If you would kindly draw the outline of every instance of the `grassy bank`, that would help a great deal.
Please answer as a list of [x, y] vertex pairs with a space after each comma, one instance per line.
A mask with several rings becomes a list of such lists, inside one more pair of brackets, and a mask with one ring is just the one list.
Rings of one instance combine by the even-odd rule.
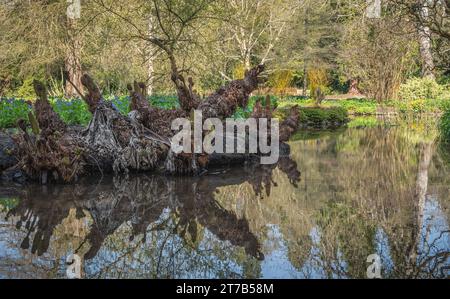
[[[381, 106], [374, 101], [369, 99], [358, 99], [354, 98], [344, 99], [326, 99], [321, 104], [321, 109], [317, 108], [313, 99], [301, 97], [281, 97], [271, 96], [271, 105], [279, 108], [278, 116], [282, 118], [284, 113], [292, 106], [297, 105], [302, 108], [302, 122], [316, 128], [327, 127], [327, 123], [330, 124], [334, 123], [339, 124], [345, 122], [346, 114], [353, 116], [374, 116], [385, 111], [395, 112], [403, 114], [441, 113], [450, 107], [450, 99], [422, 100], [418, 99], [407, 102], [403, 101], [390, 101]], [[81, 99], [50, 98], [50, 102], [55, 110], [65, 122], [71, 125], [86, 125], [91, 118], [86, 105]], [[27, 113], [32, 110], [32, 102], [16, 98], [2, 98], [0, 101], [0, 128], [9, 128], [14, 127], [18, 119], [22, 118], [26, 120], [28, 119]], [[153, 106], [168, 109], [172, 109], [179, 106], [178, 101], [176, 96], [153, 96], [148, 99]], [[122, 113], [126, 115], [129, 111], [129, 103], [130, 101], [128, 96], [110, 96], [105, 99], [109, 101]], [[254, 96], [250, 98], [249, 105], [244, 109], [239, 108], [233, 117], [240, 118], [246, 118], [251, 114], [254, 104], [259, 97]], [[352, 124], [357, 127], [367, 125], [367, 119], [360, 119]]]
[[[364, 99], [351, 98], [347, 99], [329, 99], [325, 100], [321, 103], [321, 107], [327, 108], [334, 107], [341, 107], [346, 109], [351, 116], [372, 116], [387, 111], [395, 112], [405, 114], [412, 113], [410, 114], [429, 113], [441, 113], [449, 107], [450, 107], [450, 98], [440, 99], [432, 99], [407, 101], [389, 101], [381, 105], [370, 99]], [[313, 107], [316, 105], [314, 100], [301, 97], [287, 97], [282, 99], [277, 100], [279, 107], [283, 107], [288, 108], [295, 105], [302, 107]]]

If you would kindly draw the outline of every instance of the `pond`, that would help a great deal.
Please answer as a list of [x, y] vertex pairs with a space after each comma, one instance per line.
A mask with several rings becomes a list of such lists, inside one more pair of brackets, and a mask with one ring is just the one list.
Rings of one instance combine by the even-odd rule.
[[193, 178], [150, 175], [133, 175], [129, 177], [88, 178], [73, 185], [29, 186], [0, 185], [0, 278], [66, 278], [67, 257], [75, 254], [81, 259], [81, 275], [85, 278], [365, 278], [374, 260], [382, 278], [445, 278], [450, 276], [450, 151], [436, 143], [436, 125], [427, 121], [397, 121], [394, 125], [378, 124], [370, 128], [354, 127], [333, 132], [298, 132], [291, 142], [291, 157], [282, 158], [277, 165], [217, 169], [204, 176]]

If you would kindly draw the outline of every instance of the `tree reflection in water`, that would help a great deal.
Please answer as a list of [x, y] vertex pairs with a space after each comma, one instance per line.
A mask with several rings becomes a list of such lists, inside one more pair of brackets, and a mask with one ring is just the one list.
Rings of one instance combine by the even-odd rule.
[[[118, 260], [105, 262], [105, 266], [108, 270], [133, 257], [136, 252], [143, 255], [149, 254], [156, 263], [155, 272], [145, 273], [153, 277], [177, 277], [176, 269], [180, 269], [176, 263], [187, 263], [174, 255], [183, 250], [186, 258], [194, 257], [194, 252], [199, 253], [199, 259], [217, 254], [227, 253], [225, 248], [201, 248], [200, 235], [205, 239], [206, 231], [219, 241], [226, 241], [226, 246], [243, 248], [246, 255], [258, 261], [264, 260], [260, 243], [249, 228], [248, 221], [244, 218], [239, 219], [234, 212], [225, 209], [213, 198], [218, 187], [241, 184], [248, 179], [257, 191], [271, 184], [271, 173], [276, 166], [260, 166], [245, 167], [245, 175], [238, 169], [233, 169], [203, 177], [191, 178], [137, 175], [133, 177], [104, 179], [95, 185], [91, 183], [81, 183], [74, 186], [43, 186], [33, 185], [26, 188], [3, 187], [1, 197], [12, 196], [19, 198], [19, 204], [7, 212], [6, 220], [14, 218], [16, 223], [15, 228], [26, 232], [19, 247], [40, 257], [49, 250], [51, 238], [59, 225], [74, 211], [74, 220], [89, 218], [87, 233], [73, 250], [87, 261], [95, 259], [98, 255], [110, 255], [105, 259], [110, 260], [110, 256], [118, 254]], [[295, 162], [287, 158], [283, 158], [283, 164], [292, 182], [298, 182], [300, 178]], [[93, 267], [95, 276], [112, 275], [98, 267], [98, 259]], [[107, 243], [122, 252], [106, 252], [101, 254], [101, 249]], [[144, 267], [148, 262], [143, 256], [133, 260], [133, 264], [141, 260]], [[220, 274], [222, 270], [218, 269], [219, 273], [211, 275], [239, 275], [230, 271]], [[200, 263], [220, 262], [220, 257], [215, 261], [196, 261]], [[123, 238], [128, 232], [129, 238]], [[173, 269], [172, 274], [167, 270]]]
[[0, 228], [0, 276], [15, 277], [65, 277], [65, 256], [74, 251], [83, 258], [84, 277], [179, 277], [206, 278], [211, 277], [366, 278], [367, 256], [376, 253], [382, 258], [382, 277], [399, 278], [443, 278], [449, 276], [450, 262], [449, 193], [450, 165], [436, 149], [433, 132], [419, 126], [406, 130], [402, 127], [349, 130], [311, 140], [300, 140], [291, 143], [291, 158], [283, 157], [277, 165], [269, 166], [248, 165], [244, 168], [230, 168], [196, 178], [149, 176], [138, 175], [127, 178], [104, 179], [94, 184], [81, 182], [74, 186], [56, 186], [0, 187], [0, 198], [19, 199], [2, 213], [7, 219]]

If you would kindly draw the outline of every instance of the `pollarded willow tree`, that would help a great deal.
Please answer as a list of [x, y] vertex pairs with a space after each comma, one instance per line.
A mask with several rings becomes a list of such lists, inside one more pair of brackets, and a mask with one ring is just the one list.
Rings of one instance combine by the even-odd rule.
[[[175, 154], [171, 149], [171, 139], [173, 132], [168, 129], [172, 120], [179, 117], [188, 117], [188, 112], [182, 108], [171, 111], [151, 107], [145, 98], [145, 85], [136, 83], [130, 87], [132, 111], [128, 117], [121, 114], [113, 107], [112, 103], [104, 100], [99, 89], [90, 76], [84, 75], [81, 80], [87, 92], [83, 97], [93, 117], [87, 128], [82, 131], [67, 127], [53, 110], [48, 100], [46, 89], [42, 83], [35, 81], [34, 86], [38, 99], [35, 104], [34, 113], [29, 115], [33, 133], [29, 133], [23, 120], [19, 121], [18, 125], [22, 133], [14, 137], [16, 144], [16, 155], [20, 161], [5, 173], [14, 173], [22, 170], [29, 178], [37, 180], [45, 184], [49, 181], [60, 181], [69, 182], [77, 180], [81, 176], [97, 171], [102, 172], [127, 173], [131, 171], [156, 171], [174, 174], [197, 174], [206, 170], [211, 158], [206, 153], [196, 154], [183, 153]], [[249, 95], [258, 85], [258, 77], [263, 70], [261, 65], [247, 72], [244, 79], [230, 82], [198, 104], [192, 104], [193, 108], [200, 110], [206, 117], [225, 118], [230, 117], [238, 107], [246, 107]], [[295, 106], [288, 117], [280, 126], [280, 142], [286, 142], [297, 127], [300, 116]], [[261, 104], [255, 105], [253, 118], [271, 118], [270, 98], [266, 103], [266, 108], [262, 109]], [[253, 155], [245, 154], [238, 155], [237, 161], [252, 160]], [[237, 157], [225, 154], [223, 158], [227, 164]], [[221, 163], [221, 157], [215, 159], [215, 163]]]
[[[131, 11], [117, 10], [117, 6], [109, 6], [103, 1], [97, 1], [100, 11], [119, 19], [118, 23], [126, 31], [129, 38], [143, 40], [160, 49], [170, 63], [171, 80], [176, 88], [180, 105], [179, 109], [165, 110], [152, 107], [146, 99], [147, 89], [145, 83], [135, 83], [128, 87], [131, 97], [130, 116], [122, 115], [108, 102], [103, 99], [102, 93], [92, 78], [87, 75], [82, 76], [81, 82], [87, 92], [82, 96], [93, 116], [87, 128], [80, 131], [67, 127], [53, 110], [48, 100], [46, 88], [42, 83], [35, 81], [34, 88], [38, 97], [33, 114], [28, 115], [33, 126], [33, 135], [28, 132], [23, 121], [18, 122], [22, 133], [16, 137], [18, 162], [12, 169], [24, 171], [30, 178], [39, 180], [43, 183], [60, 180], [69, 182], [94, 171], [121, 173], [132, 171], [160, 171], [176, 174], [196, 174], [205, 170], [211, 160], [207, 153], [187, 154], [188, 153], [175, 154], [171, 149], [171, 139], [173, 135], [171, 124], [174, 119], [182, 117], [189, 118], [193, 109], [201, 110], [203, 117], [224, 119], [232, 116], [238, 107], [247, 107], [249, 95], [257, 88], [259, 78], [264, 69], [263, 64], [246, 71], [243, 79], [232, 81], [202, 100], [195, 91], [192, 78], [186, 78], [184, 70], [179, 67], [177, 57], [180, 52], [186, 55], [183, 46], [187, 45], [210, 8], [211, 1], [193, 2], [156, 0], [151, 2], [143, 2], [142, 16], [148, 16], [149, 12], [154, 13], [157, 24], [154, 32], [149, 32], [147, 27], [141, 32], [139, 20], [139, 11]], [[287, 141], [297, 127], [299, 116], [297, 109], [293, 108], [290, 116], [280, 125], [280, 142]], [[268, 100], [264, 110], [259, 102], [254, 108], [253, 118], [271, 118], [272, 109]], [[237, 158], [239, 162], [252, 158], [250, 154], [244, 154]], [[69, 81], [79, 94], [83, 94], [74, 82]], [[226, 161], [230, 161], [225, 155]]]

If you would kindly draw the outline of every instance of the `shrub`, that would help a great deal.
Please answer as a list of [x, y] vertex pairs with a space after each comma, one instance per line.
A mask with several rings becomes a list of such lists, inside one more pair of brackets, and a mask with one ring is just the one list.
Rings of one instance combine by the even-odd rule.
[[290, 70], [277, 70], [269, 76], [268, 82], [268, 86], [274, 89], [275, 93], [278, 94], [285, 94], [287, 89], [287, 88], [291, 87], [293, 80], [293, 72]]
[[446, 110], [450, 109], [450, 99], [420, 99], [406, 102], [400, 101], [395, 101], [390, 104], [397, 108], [399, 112], [403, 113], [407, 113], [411, 112], [416, 113], [422, 113], [426, 112], [431, 113], [439, 113]]
[[243, 79], [245, 75], [245, 68], [244, 64], [237, 64], [233, 70], [233, 79]]
[[426, 111], [426, 100], [422, 99], [416, 99], [418, 100], [414, 100], [409, 103], [409, 110], [416, 113], [421, 113]]
[[322, 97], [327, 93], [329, 92], [328, 86], [329, 82], [326, 70], [322, 69], [312, 69], [308, 71], [308, 77], [309, 81], [310, 93], [313, 98], [316, 102], [318, 104], [320, 104], [319, 101], [324, 99]]
[[24, 80], [23, 83], [15, 93], [19, 98], [23, 98], [30, 99], [35, 97], [35, 93], [33, 84], [34, 78], [31, 77]]
[[342, 107], [319, 108], [317, 107], [305, 107], [300, 109], [300, 123], [301, 127], [312, 128], [334, 128], [342, 126], [348, 122], [348, 113], [346, 109]]
[[399, 95], [399, 99], [402, 101], [413, 101], [431, 99], [437, 99], [442, 98], [448, 89], [444, 86], [439, 84], [434, 80], [429, 78], [411, 78], [405, 83], [400, 86]]
[[450, 110], [446, 110], [448, 111], [442, 116], [440, 124], [441, 134], [444, 140], [450, 142]]

